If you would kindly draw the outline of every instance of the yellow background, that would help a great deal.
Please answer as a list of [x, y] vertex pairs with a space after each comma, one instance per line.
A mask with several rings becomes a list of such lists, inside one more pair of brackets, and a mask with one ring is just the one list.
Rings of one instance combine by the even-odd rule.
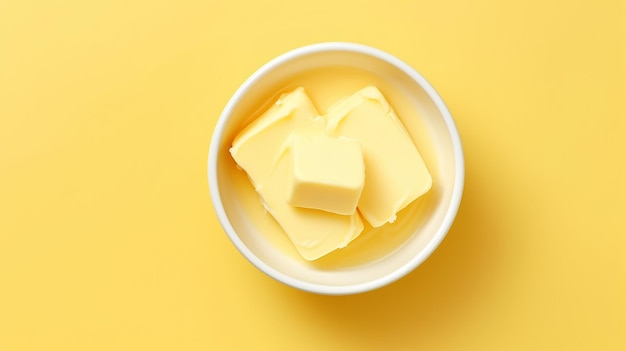
[[[0, 6], [0, 350], [333, 350], [433, 350], [626, 349], [626, 3], [622, 1], [258, 1], [1, 1]], [[209, 198], [206, 165], [210, 138], [220, 112], [237, 87], [258, 67], [286, 50], [321, 41], [351, 41], [372, 45], [400, 57], [421, 72], [443, 96], [458, 124], [467, 157], [466, 189], [458, 218], [442, 245], [421, 267], [395, 284], [367, 294], [343, 297], [314, 296], [279, 284], [252, 267], [235, 249], [219, 226]]]

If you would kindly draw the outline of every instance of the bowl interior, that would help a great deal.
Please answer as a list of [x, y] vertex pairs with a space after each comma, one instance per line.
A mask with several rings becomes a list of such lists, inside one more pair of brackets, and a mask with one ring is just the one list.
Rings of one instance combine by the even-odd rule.
[[[425, 260], [444, 237], [456, 213], [462, 189], [463, 160], [456, 130], [445, 107], [427, 82], [404, 64], [385, 54], [361, 48], [334, 46], [313, 48], [285, 55], [265, 66], [248, 80], [235, 95], [225, 110], [215, 131], [212, 146], [215, 156], [213, 170], [217, 189], [212, 189], [216, 210], [227, 233], [241, 252], [258, 267], [273, 277], [298, 288], [323, 293], [346, 293], [366, 290], [383, 285], [404, 275]], [[264, 210], [244, 172], [238, 169], [228, 151], [236, 134], [246, 125], [280, 93], [301, 84], [311, 84], [310, 95], [322, 114], [332, 101], [326, 101], [315, 85], [323, 84], [327, 76], [343, 74], [352, 82], [343, 88], [356, 90], [368, 82], [378, 86], [394, 108], [420, 151], [433, 177], [433, 187], [428, 193], [401, 212], [396, 222], [378, 229], [367, 228], [365, 232], [348, 246], [314, 262], [307, 262], [300, 257], [278, 225]]]

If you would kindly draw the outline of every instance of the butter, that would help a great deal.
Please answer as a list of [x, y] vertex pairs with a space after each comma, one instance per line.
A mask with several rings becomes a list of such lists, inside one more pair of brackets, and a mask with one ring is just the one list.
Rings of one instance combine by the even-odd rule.
[[365, 163], [365, 183], [358, 204], [359, 211], [372, 227], [380, 227], [386, 223], [395, 221], [397, 213], [430, 189], [432, 182], [431, 176], [419, 152], [401, 122], [380, 91], [375, 86], [368, 86], [332, 106], [325, 117], [328, 136], [345, 137], [358, 140], [361, 145]]
[[323, 211], [301, 208], [289, 205], [289, 189], [287, 185], [293, 177], [292, 139], [294, 135], [321, 136], [325, 135], [325, 123], [302, 87], [282, 95], [277, 102], [235, 137], [230, 152], [239, 167], [245, 171], [267, 210], [280, 225], [303, 258], [307, 260], [314, 260], [339, 248], [344, 247], [361, 233], [364, 227], [361, 219], [357, 212], [350, 215], [341, 215]]
[[345, 138], [332, 138], [324, 136], [312, 136], [294, 135], [292, 145], [292, 177], [288, 183], [288, 203], [293, 206], [321, 210], [343, 215], [351, 215], [355, 213], [357, 204], [363, 188], [365, 179], [365, 170], [360, 143], [356, 140]]
[[364, 228], [363, 222], [357, 212], [346, 216], [323, 211], [301, 208], [289, 205], [287, 201], [289, 188], [285, 186], [292, 176], [293, 165], [292, 148], [287, 148], [278, 161], [273, 173], [258, 191], [265, 203], [266, 209], [276, 220], [291, 240], [302, 257], [307, 260], [311, 261], [319, 258], [339, 248], [343, 248], [360, 234]]
[[273, 170], [278, 160], [286, 148], [291, 135], [301, 130], [306, 133], [316, 133], [324, 134], [324, 121], [320, 118], [317, 110], [303, 88], [298, 88], [291, 92], [281, 95], [277, 101], [264, 113], [239, 133], [234, 140], [230, 152], [239, 167], [245, 170], [250, 180], [255, 187], [266, 179]]

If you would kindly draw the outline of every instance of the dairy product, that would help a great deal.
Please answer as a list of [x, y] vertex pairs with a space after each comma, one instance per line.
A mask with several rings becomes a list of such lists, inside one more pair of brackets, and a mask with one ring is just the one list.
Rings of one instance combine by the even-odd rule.
[[[404, 86], [372, 72], [352, 67], [342, 66], [325, 67], [327, 66], [293, 74], [281, 89], [283, 93], [302, 86], [322, 116], [338, 101], [347, 97], [366, 86], [373, 85], [379, 88], [402, 121], [403, 126], [409, 132], [425, 162], [433, 179], [433, 188], [440, 176], [441, 168], [431, 163], [436, 159], [437, 153], [429, 119], [420, 113], [420, 100], [412, 92], [404, 90]], [[323, 270], [341, 270], [383, 259], [392, 253], [409, 240], [431, 214], [438, 200], [438, 196], [421, 196], [400, 212], [394, 223], [372, 228], [362, 217], [365, 227], [358, 237], [344, 248], [334, 251], [315, 261], [314, 266]], [[261, 204], [260, 197], [248, 179], [246, 172], [242, 171], [235, 162], [223, 164], [225, 175], [230, 178], [232, 195], [237, 199], [239, 215], [247, 217], [247, 222], [255, 228], [254, 233], [242, 234], [248, 240], [252, 240], [249, 245], [268, 245], [292, 260], [303, 260], [290, 238]], [[253, 105], [246, 105], [244, 113], [250, 118], [244, 127], [258, 117], [274, 103], [280, 94]]]
[[323, 134], [324, 123], [315, 107], [303, 88], [298, 88], [291, 92], [281, 95], [271, 107], [244, 129], [235, 137], [230, 152], [240, 168], [244, 169], [255, 188], [266, 179], [273, 170], [279, 158], [284, 151], [291, 135], [300, 131], [311, 134], [317, 132]]
[[302, 208], [289, 205], [287, 201], [288, 197], [288, 183], [293, 167], [292, 149], [288, 147], [280, 156], [272, 173], [257, 191], [265, 202], [266, 210], [273, 216], [289, 237], [302, 257], [308, 260], [315, 260], [339, 248], [343, 248], [363, 231], [364, 226], [360, 216], [356, 212], [349, 215], [340, 215], [324, 211]]
[[283, 95], [265, 112], [237, 135], [230, 151], [238, 166], [246, 172], [265, 209], [279, 224], [302, 257], [308, 260], [315, 260], [339, 248], [344, 247], [364, 231], [363, 217], [370, 223], [369, 233], [396, 219], [396, 214], [430, 189], [432, 180], [419, 152], [399, 119], [380, 91], [375, 86], [368, 86], [330, 106], [322, 117], [302, 87]]
[[358, 140], [361, 144], [365, 165], [365, 184], [358, 203], [359, 211], [372, 227], [380, 227], [386, 223], [395, 221], [397, 213], [430, 189], [432, 182], [431, 176], [419, 152], [399, 119], [380, 91], [375, 86], [369, 86], [362, 89], [331, 107], [325, 117], [327, 132], [330, 136], [337, 137], [342, 136]]
[[338, 248], [344, 247], [364, 230], [362, 221], [357, 212], [348, 215], [340, 215], [328, 212], [292, 206], [288, 204], [289, 189], [287, 185], [293, 174], [292, 140], [294, 135], [315, 136], [322, 136], [326, 133], [324, 121], [320, 116], [302, 87], [283, 95], [264, 113], [236, 136], [230, 151], [235, 161], [247, 174], [256, 191], [260, 196], [266, 209], [278, 223], [293, 243], [302, 257], [308, 260], [314, 260]]
[[365, 179], [365, 170], [361, 148], [359, 141], [347, 138], [332, 138], [325, 136], [312, 136], [297, 134], [293, 136], [292, 147], [292, 177], [287, 184], [289, 193], [288, 203], [293, 206], [321, 210], [343, 215], [351, 215], [355, 213], [357, 204], [363, 188]]

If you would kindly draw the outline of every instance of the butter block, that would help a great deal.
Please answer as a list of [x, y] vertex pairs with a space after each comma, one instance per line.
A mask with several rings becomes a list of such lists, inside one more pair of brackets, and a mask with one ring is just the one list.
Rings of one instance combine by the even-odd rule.
[[368, 86], [332, 106], [325, 116], [328, 135], [335, 137], [344, 137], [360, 140], [365, 164], [365, 184], [358, 203], [358, 210], [373, 227], [380, 227], [386, 223], [395, 221], [397, 213], [430, 189], [432, 184], [432, 178], [418, 150], [399, 119], [379, 90], [373, 86]]
[[307, 133], [324, 133], [324, 121], [320, 118], [317, 110], [303, 88], [298, 88], [293, 91], [281, 95], [271, 107], [239, 133], [234, 139], [230, 152], [239, 167], [245, 170], [251, 182], [256, 188], [260, 182], [264, 181], [273, 170], [277, 161], [286, 148], [290, 136], [303, 129]]
[[286, 185], [292, 176], [292, 167], [291, 144], [293, 135], [297, 134], [313, 136], [325, 136], [325, 124], [304, 89], [298, 88], [279, 97], [278, 101], [236, 136], [231, 147], [230, 152], [237, 165], [247, 173], [248, 177], [259, 195], [265, 208], [273, 217], [285, 232], [305, 260], [314, 260], [334, 250], [345, 246], [363, 231], [363, 223], [357, 213], [348, 216], [315, 210], [294, 207], [288, 204], [288, 189]]
[[293, 163], [292, 148], [287, 148], [285, 153], [281, 155], [271, 175], [258, 191], [265, 203], [267, 211], [273, 216], [289, 237], [302, 257], [309, 261], [315, 260], [337, 249], [345, 247], [363, 231], [364, 226], [361, 218], [357, 212], [350, 215], [340, 215], [328, 212], [291, 206], [287, 203], [289, 189], [286, 185], [292, 177]]
[[345, 138], [332, 138], [324, 136], [311, 137], [300, 135], [294, 135], [292, 146], [292, 172], [293, 176], [288, 184], [288, 203], [294, 206], [325, 211], [343, 215], [351, 215], [355, 213], [357, 204], [364, 185], [365, 177], [365, 170], [360, 143], [356, 140]]

